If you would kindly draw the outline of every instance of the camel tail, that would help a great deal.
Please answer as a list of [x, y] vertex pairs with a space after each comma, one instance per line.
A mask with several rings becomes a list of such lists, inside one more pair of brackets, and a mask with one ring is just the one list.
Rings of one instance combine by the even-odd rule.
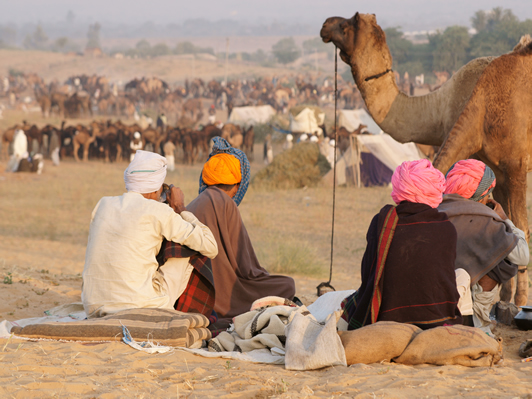
[[446, 138], [437, 154], [433, 165], [445, 175], [452, 165], [459, 160], [466, 159], [481, 150], [482, 146], [482, 129], [485, 110], [477, 105], [483, 102], [478, 100], [482, 93], [474, 92], [465, 108]]

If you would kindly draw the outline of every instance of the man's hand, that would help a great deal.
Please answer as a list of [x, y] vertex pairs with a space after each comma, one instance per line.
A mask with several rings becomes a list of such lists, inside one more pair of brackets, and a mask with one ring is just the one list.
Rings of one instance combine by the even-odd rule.
[[503, 220], [509, 219], [508, 218], [505, 212], [500, 204], [496, 201], [492, 199], [488, 199], [486, 206], [487, 205], [491, 204], [493, 206], [489, 206], [498, 214], [498, 216]]
[[181, 189], [172, 185], [171, 184], [167, 199], [169, 205], [176, 213], [181, 214], [181, 212], [186, 211], [186, 208], [184, 204], [184, 195]]

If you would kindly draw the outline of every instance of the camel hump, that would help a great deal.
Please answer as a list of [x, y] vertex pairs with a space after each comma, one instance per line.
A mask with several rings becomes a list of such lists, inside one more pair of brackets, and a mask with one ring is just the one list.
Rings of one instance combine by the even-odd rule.
[[532, 37], [528, 34], [522, 36], [517, 44], [512, 51], [512, 53], [520, 52], [524, 52], [528, 50], [532, 50]]

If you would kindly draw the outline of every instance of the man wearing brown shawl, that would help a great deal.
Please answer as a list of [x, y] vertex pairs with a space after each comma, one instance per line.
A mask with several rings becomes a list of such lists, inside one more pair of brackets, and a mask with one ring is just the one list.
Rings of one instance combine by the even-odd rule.
[[260, 266], [237, 206], [244, 194], [241, 187], [246, 187], [249, 182], [249, 164], [244, 153], [231, 147], [225, 140], [216, 137], [213, 152], [203, 169], [200, 181], [200, 195], [187, 206], [188, 210], [194, 213], [196, 217], [211, 229], [218, 245], [218, 255], [212, 262], [215, 287], [215, 304], [214, 308], [220, 319], [218, 323], [220, 327], [227, 320], [250, 310], [251, 304], [256, 300], [266, 296], [275, 296], [292, 299], [295, 293], [294, 279], [286, 276], [271, 275]]

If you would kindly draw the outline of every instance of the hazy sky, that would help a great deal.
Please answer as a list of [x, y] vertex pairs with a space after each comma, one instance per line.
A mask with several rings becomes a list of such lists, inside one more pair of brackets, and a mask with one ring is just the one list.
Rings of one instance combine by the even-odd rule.
[[404, 31], [441, 28], [456, 24], [470, 26], [470, 17], [479, 9], [488, 10], [498, 6], [511, 9], [521, 20], [532, 18], [532, 0], [370, 0], [364, 1], [342, 0], [170, 0], [1, 0], [0, 23], [15, 23], [64, 21], [69, 10], [73, 11], [78, 22], [97, 21], [103, 23], [112, 23], [139, 24], [150, 21], [156, 24], [180, 23], [187, 19], [200, 18], [211, 20], [229, 19], [268, 24], [274, 21], [304, 24], [315, 24], [319, 27], [326, 18], [335, 15], [349, 17], [358, 11], [376, 14], [379, 24], [384, 27], [401, 26]]

